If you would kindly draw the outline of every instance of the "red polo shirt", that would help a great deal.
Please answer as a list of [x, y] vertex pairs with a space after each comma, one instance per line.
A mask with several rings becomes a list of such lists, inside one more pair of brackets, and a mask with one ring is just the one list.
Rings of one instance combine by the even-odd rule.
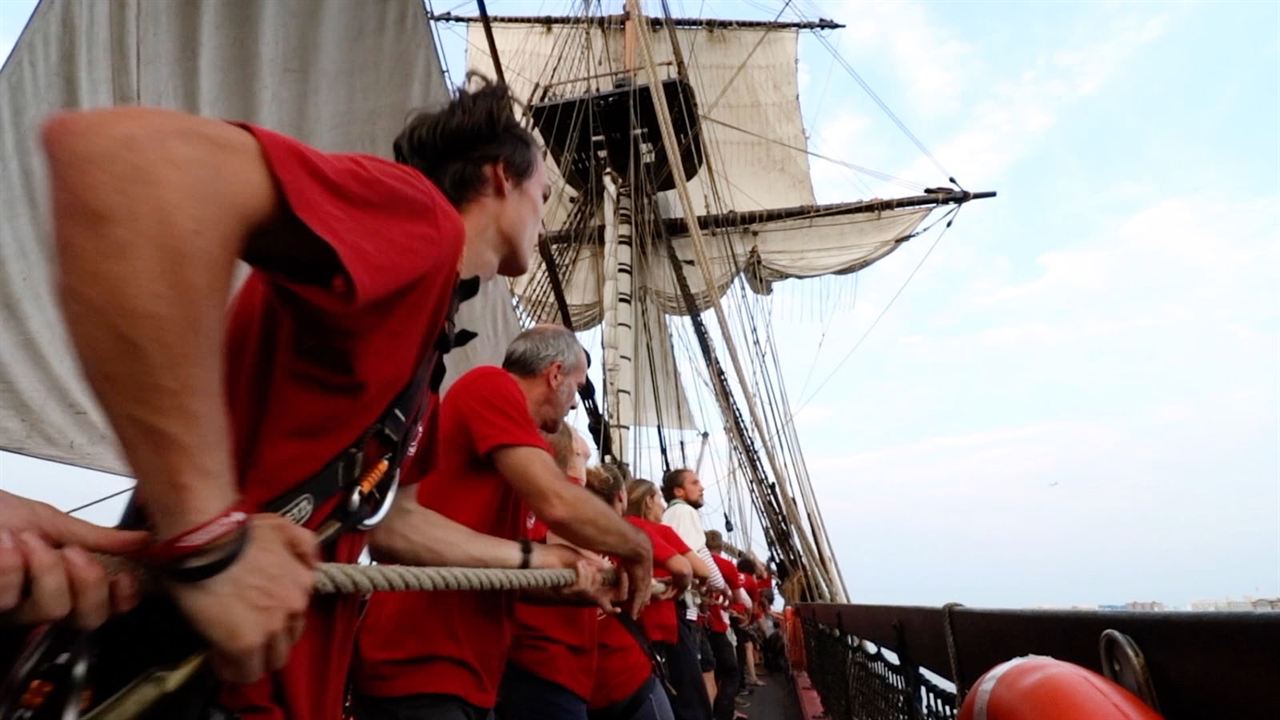
[[[647, 638], [652, 642], [659, 642], [674, 644], [678, 641], [678, 620], [675, 599], [662, 600], [655, 598], [645, 609], [641, 618], [641, 625]], [[652, 532], [672, 549], [675, 555], [683, 555], [691, 550], [671, 526], [653, 522], [634, 516], [627, 516], [627, 520], [647, 533]], [[655, 578], [667, 578], [671, 576], [668, 570], [655, 564], [654, 573]]]
[[[537, 604], [516, 601], [514, 615], [514, 628], [508, 661], [533, 675], [563, 687], [585, 701], [589, 697], [595, 672], [597, 607]], [[546, 542], [548, 527], [530, 513], [526, 522], [528, 538], [536, 542]], [[566, 480], [576, 485], [582, 485], [579, 480], [566, 476]]]
[[[407, 592], [373, 594], [360, 633], [355, 675], [357, 692], [376, 697], [397, 697], [422, 694], [447, 694], [484, 708], [493, 708], [511, 640], [513, 594], [502, 592]], [[497, 367], [479, 367], [467, 373], [453, 385], [441, 404], [437, 448], [432, 469], [418, 487], [418, 502], [478, 532], [513, 540], [522, 536], [526, 514], [524, 505], [492, 462], [492, 453], [504, 447], [527, 446], [551, 451], [529, 414], [526, 397], [510, 374]]]
[[[743, 586], [737, 569], [733, 562], [714, 552], [712, 556], [730, 590], [731, 602], [733, 602], [732, 593]], [[712, 632], [723, 633], [727, 632], [729, 628], [727, 609], [720, 605], [716, 605], [711, 608], [709, 615], [709, 627]]]
[[[627, 699], [640, 689], [653, 673], [652, 661], [631, 632], [618, 618], [598, 612], [597, 666], [588, 705], [590, 709], [604, 708]], [[677, 554], [662, 538], [660, 534], [646, 526], [636, 525], [650, 537], [655, 568]]]
[[745, 591], [752, 602], [752, 608], [749, 614], [744, 606], [739, 605], [741, 613], [750, 621], [755, 619], [760, 605], [759, 598], [760, 592], [754, 575], [745, 573], [740, 573], [742, 583]]
[[[245, 499], [261, 504], [302, 483], [358, 438], [409, 381], [423, 353], [440, 333], [450, 306], [464, 235], [461, 218], [435, 187], [414, 169], [369, 156], [323, 153], [284, 136], [257, 127], [241, 125], [255, 137], [286, 204], [311, 233], [330, 248], [341, 266], [334, 276], [318, 284], [304, 284], [278, 274], [255, 269], [232, 302], [226, 336], [226, 385], [237, 472]], [[283, 670], [251, 685], [225, 685], [220, 702], [244, 718], [339, 718], [358, 611], [356, 596], [314, 597], [306, 621], [306, 630]], [[363, 534], [351, 533], [326, 552], [325, 560], [353, 563], [365, 545]], [[314, 511], [307, 525], [315, 528], [338, 498]]]

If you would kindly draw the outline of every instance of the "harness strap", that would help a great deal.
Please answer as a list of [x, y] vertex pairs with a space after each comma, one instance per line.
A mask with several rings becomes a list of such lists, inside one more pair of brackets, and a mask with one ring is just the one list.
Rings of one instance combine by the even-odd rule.
[[672, 695], [677, 693], [668, 680], [668, 675], [664, 660], [659, 656], [635, 619], [624, 611], [613, 615], [633, 637], [642, 650], [648, 657], [651, 663], [654, 677], [660, 682], [666, 691]]

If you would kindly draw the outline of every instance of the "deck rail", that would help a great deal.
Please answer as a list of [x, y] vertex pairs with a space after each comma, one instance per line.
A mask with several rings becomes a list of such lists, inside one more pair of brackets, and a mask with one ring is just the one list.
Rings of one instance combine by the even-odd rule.
[[1280, 717], [1280, 612], [1209, 612], [997, 610], [957, 606], [931, 607], [817, 604], [801, 604], [795, 610], [803, 631], [806, 668], [831, 720], [954, 720], [957, 703], [984, 671], [1008, 659], [1029, 654], [1048, 655], [1105, 674], [1100, 646], [1104, 632], [1119, 633], [1141, 652], [1160, 712], [1170, 720], [1228, 717], [1243, 720]]

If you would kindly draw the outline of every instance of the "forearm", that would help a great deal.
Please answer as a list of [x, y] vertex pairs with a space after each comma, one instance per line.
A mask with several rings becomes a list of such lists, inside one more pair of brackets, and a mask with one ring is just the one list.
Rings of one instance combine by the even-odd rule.
[[568, 482], [547, 453], [535, 448], [513, 447], [496, 451], [492, 459], [499, 470], [529, 507], [558, 536], [578, 547], [614, 555], [629, 563], [652, 560], [651, 546], [646, 535], [624, 520], [597, 497], [583, 488]]
[[695, 551], [691, 551], [684, 553], [683, 557], [688, 561], [691, 567], [693, 575], [696, 579], [705, 580], [710, 577], [710, 571], [707, 565]]
[[[647, 537], [639, 530], [628, 523], [587, 490], [568, 483], [558, 483], [563, 494], [555, 502], [557, 506], [566, 510], [546, 519], [549, 528], [559, 536], [578, 547], [613, 555], [630, 562], [640, 561], [651, 556], [651, 547]], [[533, 507], [536, 514], [539, 508]]]
[[[225, 309], [236, 260], [254, 223], [237, 196], [247, 188], [228, 190], [216, 156], [221, 152], [224, 161], [247, 150], [204, 125], [177, 122], [173, 115], [123, 111], [63, 117], [46, 125], [44, 138], [51, 169], [60, 297], [70, 335], [90, 385], [101, 402], [138, 480], [140, 496], [161, 537], [187, 529], [231, 505], [237, 493], [223, 383]], [[257, 189], [275, 197], [263, 164]], [[256, 143], [242, 131], [215, 123], [249, 143], [256, 154]]]
[[672, 586], [680, 590], [686, 589], [690, 586], [692, 579], [692, 570], [689, 562], [682, 556], [676, 555], [668, 559], [663, 565], [671, 575], [670, 581]]
[[[401, 488], [394, 507], [385, 519], [370, 535], [370, 552], [376, 561], [410, 565], [517, 568], [521, 564], [522, 554], [518, 543], [475, 531], [417, 503], [412, 497], [416, 488]], [[535, 547], [533, 559], [536, 563], [539, 554]]]

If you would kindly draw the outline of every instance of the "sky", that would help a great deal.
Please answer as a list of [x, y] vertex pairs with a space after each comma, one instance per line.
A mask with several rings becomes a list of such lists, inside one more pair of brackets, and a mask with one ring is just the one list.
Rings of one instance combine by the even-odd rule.
[[[1273, 3], [872, 3], [799, 1], [788, 5], [783, 17], [829, 17], [848, 26], [825, 37], [966, 189], [999, 191], [998, 198], [967, 205], [941, 240], [938, 227], [857, 276], [824, 285], [782, 282], [772, 303], [781, 361], [811, 475], [851, 597], [865, 603], [1029, 607], [1158, 600], [1176, 606], [1198, 599], [1280, 595], [1280, 6]], [[947, 177], [900, 132], [820, 42], [804, 37], [799, 57], [800, 98], [812, 151], [929, 185], [944, 185]], [[128, 485], [125, 480], [0, 454], [0, 488], [49, 498], [67, 509]], [[814, 189], [820, 203], [896, 194], [901, 190], [812, 159]], [[673, 14], [772, 18], [782, 3], [675, 1]], [[15, 40], [33, 2], [0, 0], [0, 56]], [[491, 0], [493, 14], [544, 14], [563, 4]], [[462, 41], [447, 27], [439, 34], [455, 73], [462, 65]], [[837, 299], [824, 313], [812, 312], [823, 291]], [[88, 516], [110, 519], [109, 502]], [[713, 493], [708, 510], [725, 504]]]

